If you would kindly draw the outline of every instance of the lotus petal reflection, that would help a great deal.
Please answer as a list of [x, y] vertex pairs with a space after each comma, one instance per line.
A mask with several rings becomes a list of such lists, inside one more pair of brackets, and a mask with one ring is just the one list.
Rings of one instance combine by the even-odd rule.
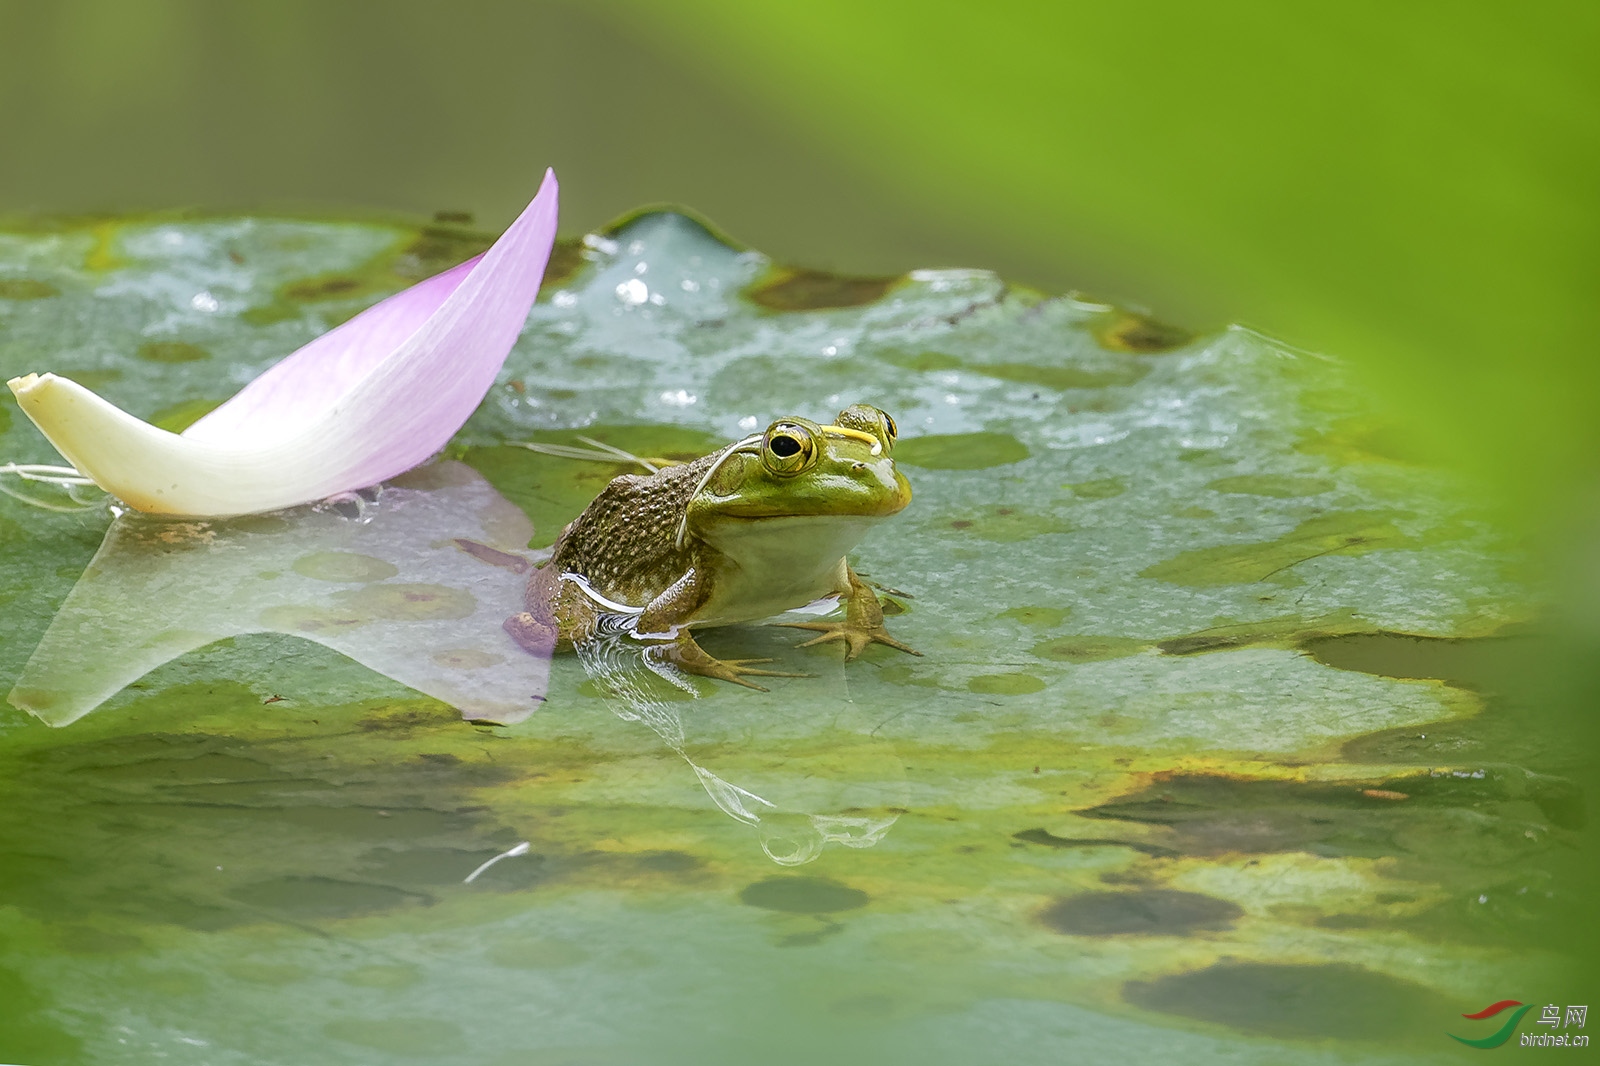
[[81, 473], [137, 510], [176, 516], [219, 517], [277, 510], [369, 486], [413, 468], [440, 450], [483, 400], [522, 329], [537, 295], [556, 232], [558, 189], [553, 172], [547, 172], [538, 195], [487, 252], [385, 300], [288, 356], [180, 435], [167, 432], [128, 414], [74, 381], [52, 374], [30, 374], [9, 380], [21, 407], [62, 455]]
[[466, 465], [449, 461], [422, 467], [376, 491], [338, 506], [306, 507], [274, 514], [222, 520], [176, 522], [129, 512], [117, 518], [88, 568], [68, 595], [7, 699], [53, 727], [70, 724], [158, 666], [220, 639], [254, 633], [285, 633], [323, 644], [390, 678], [454, 706], [468, 719], [508, 723], [524, 719], [542, 703], [548, 677], [548, 656], [531, 655], [503, 632], [503, 619], [521, 608], [524, 579], [515, 572], [532, 564], [521, 553], [533, 531], [527, 517]]

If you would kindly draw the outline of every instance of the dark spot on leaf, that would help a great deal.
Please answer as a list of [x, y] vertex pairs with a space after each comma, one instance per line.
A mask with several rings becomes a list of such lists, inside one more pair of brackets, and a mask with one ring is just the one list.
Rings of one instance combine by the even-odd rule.
[[1461, 639], [1429, 637], [1383, 631], [1315, 636], [1301, 644], [1307, 653], [1321, 662], [1337, 668], [1388, 677], [1412, 679], [1437, 679], [1472, 687], [1492, 685], [1505, 679], [1511, 661], [1524, 653], [1525, 637]]
[[416, 237], [393, 259], [392, 274], [406, 281], [418, 280], [442, 272], [486, 251], [493, 243], [495, 237], [487, 233], [446, 224], [437, 224], [422, 228]]
[[1073, 838], [1056, 836], [1041, 827], [1014, 833], [1014, 839], [1025, 842], [1055, 848], [1094, 847], [1123, 847], [1155, 857], [1171, 857], [1180, 854], [1173, 849], [1136, 841], [1098, 838]]
[[[1527, 834], [1532, 804], [1560, 813], [1582, 810], [1582, 792], [1569, 780], [1509, 767], [1422, 771], [1377, 780], [1313, 781], [1254, 779], [1219, 774], [1159, 772], [1141, 790], [1076, 812], [1081, 816], [1167, 827], [1156, 839], [1184, 854], [1211, 856], [1233, 853], [1268, 853], [1300, 851], [1319, 856], [1402, 857], [1424, 864], [1447, 862], [1457, 866], [1494, 866], [1525, 861], [1544, 847], [1538, 834]], [[1411, 797], [1403, 804], [1363, 795], [1369, 789], [1402, 792]]]
[[696, 856], [685, 852], [672, 850], [662, 850], [642, 853], [635, 858], [642, 869], [654, 872], [674, 874], [687, 872], [698, 869], [704, 865], [703, 861]]
[[748, 289], [745, 294], [752, 302], [771, 310], [787, 312], [863, 306], [880, 300], [900, 278], [894, 277], [856, 277], [802, 269], [780, 269], [772, 275]]
[[1204, 969], [1124, 984], [1123, 995], [1128, 1002], [1148, 1010], [1194, 1018], [1248, 1032], [1288, 1039], [1336, 1039], [1392, 1040], [1458, 1012], [1460, 1007], [1422, 986], [1348, 964], [1300, 965], [1220, 962]]
[[740, 892], [740, 899], [744, 904], [769, 910], [800, 914], [824, 914], [860, 908], [869, 902], [869, 896], [864, 892], [828, 878], [814, 877], [772, 877], [750, 884]]
[[180, 341], [153, 341], [141, 345], [136, 353], [139, 358], [152, 362], [172, 364], [201, 361], [210, 358], [210, 351], [198, 345]]
[[1179, 936], [1198, 931], [1227, 929], [1245, 912], [1233, 902], [1195, 893], [1166, 889], [1147, 889], [1142, 891], [1088, 892], [1060, 899], [1040, 914], [1040, 922], [1057, 931], [1070, 935], [1093, 936], [1130, 935]]

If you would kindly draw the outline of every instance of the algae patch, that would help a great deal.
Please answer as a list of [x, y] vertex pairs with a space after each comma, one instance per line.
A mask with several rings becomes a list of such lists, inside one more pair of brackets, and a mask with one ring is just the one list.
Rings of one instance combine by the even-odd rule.
[[814, 270], [777, 268], [768, 277], [746, 290], [747, 299], [768, 310], [782, 312], [807, 311], [857, 307], [873, 303], [883, 298], [901, 278], [895, 277], [860, 277], [841, 275]]

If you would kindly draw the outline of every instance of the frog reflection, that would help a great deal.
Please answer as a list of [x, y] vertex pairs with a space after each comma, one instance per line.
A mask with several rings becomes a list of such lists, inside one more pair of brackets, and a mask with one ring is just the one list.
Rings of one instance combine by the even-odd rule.
[[626, 475], [615, 478], [557, 540], [551, 560], [531, 575], [526, 610], [507, 620], [506, 627], [523, 645], [539, 650], [584, 644], [603, 615], [633, 616], [632, 630], [642, 638], [658, 638], [661, 657], [688, 672], [759, 688], [749, 676], [797, 676], [750, 665], [766, 659], [718, 660], [698, 647], [692, 629], [768, 618], [830, 596], [841, 596], [846, 610], [842, 620], [783, 623], [822, 633], [803, 645], [843, 641], [850, 660], [873, 642], [920, 654], [887, 633], [878, 597], [847, 564], [845, 557], [873, 524], [899, 512], [910, 502], [911, 488], [890, 457], [897, 433], [892, 416], [860, 403], [846, 408], [830, 426], [792, 417], [688, 464], [670, 466], [648, 476]]

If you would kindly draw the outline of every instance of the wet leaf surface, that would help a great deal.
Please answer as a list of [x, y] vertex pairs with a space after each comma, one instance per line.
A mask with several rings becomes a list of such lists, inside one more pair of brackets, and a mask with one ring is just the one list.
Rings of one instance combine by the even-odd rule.
[[[641, 678], [651, 722], [566, 657], [555, 662], [540, 711], [513, 727], [483, 725], [317, 642], [331, 632], [457, 623], [463, 584], [355, 543], [309, 543], [249, 581], [301, 583], [285, 615], [223, 633], [228, 593], [206, 596], [212, 633], [150, 663], [90, 715], [55, 731], [9, 708], [0, 721], [0, 1033], [8, 1062], [388, 1061], [404, 1054], [442, 1063], [604, 1060], [619, 1048], [696, 1046], [729, 1026], [774, 1062], [773, 1033], [802, 1061], [822, 1033], [881, 1061], [1100, 1060], [1138, 1048], [1179, 1061], [1430, 1061], [1451, 1018], [1551, 973], [1588, 898], [1572, 855], [1586, 815], [1585, 766], [1539, 719], [1559, 641], [1526, 627], [1538, 606], [1517, 580], [1519, 553], [1348, 390], [1335, 363], [1301, 357], [1241, 328], [1198, 337], [1117, 308], [1014, 290], [986, 271], [920, 271], [898, 279], [842, 278], [776, 267], [677, 214], [645, 213], [558, 251], [546, 288], [496, 387], [448, 452], [496, 489], [519, 544], [432, 527], [417, 547], [463, 561], [514, 607], [530, 551], [548, 545], [609, 478], [638, 467], [540, 454], [520, 444], [577, 446], [580, 434], [644, 458], [688, 459], [788, 414], [823, 420], [859, 400], [893, 413], [913, 505], [869, 535], [852, 563], [891, 591], [889, 628], [925, 657], [876, 646], [848, 665], [835, 647], [796, 648], [793, 630], [736, 626], [704, 636], [713, 655], [775, 659], [771, 693]], [[0, 357], [9, 372], [66, 370], [134, 413], [177, 427], [307, 340], [385, 295], [481, 250], [488, 238], [448, 219], [422, 227], [267, 218], [90, 220], [0, 233]], [[108, 533], [109, 511], [52, 514], [0, 500], [0, 677], [14, 683]], [[169, 587], [103, 610], [85, 678], [178, 596]], [[461, 672], [485, 668], [499, 621], [407, 656]], [[0, 402], [5, 459], [52, 462], [48, 444]], [[237, 542], [298, 530], [292, 514], [247, 521]], [[426, 496], [449, 488], [448, 466], [419, 471], [399, 487]], [[163, 558], [204, 558], [194, 535], [174, 535]]]

